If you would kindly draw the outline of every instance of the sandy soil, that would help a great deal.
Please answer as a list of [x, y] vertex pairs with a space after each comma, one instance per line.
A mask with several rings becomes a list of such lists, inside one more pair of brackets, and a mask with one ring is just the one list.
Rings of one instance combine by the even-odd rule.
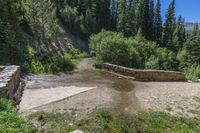
[[[96, 70], [92, 67], [91, 60], [85, 59], [79, 63], [76, 70], [71, 74], [49, 75], [32, 75], [26, 76], [27, 85], [25, 91], [30, 89], [36, 91], [42, 89], [55, 89], [58, 87], [67, 87], [71, 86], [82, 87], [96, 87], [94, 89], [59, 100], [55, 100], [50, 103], [41, 106], [30, 108], [22, 107], [21, 115], [26, 115], [36, 111], [55, 112], [67, 112], [71, 114], [75, 117], [79, 118], [97, 108], [107, 108], [118, 112], [129, 113], [134, 113], [138, 111], [143, 111], [147, 110], [154, 111], [162, 111], [170, 113], [173, 115], [179, 115], [187, 117], [199, 117], [200, 113], [200, 84], [195, 83], [177, 82], [138, 82], [134, 81], [109, 73], [110, 72]], [[31, 101], [25, 99], [26, 105]], [[31, 91], [29, 93], [25, 93], [23, 96], [30, 95]], [[59, 93], [55, 93], [56, 97], [59, 97]], [[44, 99], [46, 98], [44, 93]]]
[[187, 117], [199, 117], [200, 115], [200, 84], [198, 83], [177, 82], [136, 82], [136, 95], [138, 98], [140, 102], [141, 108], [147, 110], [167, 112], [173, 115], [177, 115]]

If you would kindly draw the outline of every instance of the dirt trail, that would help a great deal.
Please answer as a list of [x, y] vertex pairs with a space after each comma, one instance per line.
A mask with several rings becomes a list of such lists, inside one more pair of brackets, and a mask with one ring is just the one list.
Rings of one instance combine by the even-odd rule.
[[[107, 108], [115, 110], [121, 112], [134, 112], [140, 109], [139, 101], [135, 95], [134, 86], [134, 82], [101, 70], [95, 70], [92, 64], [90, 59], [84, 59], [77, 65], [77, 69], [71, 74], [51, 75], [30, 75], [26, 77], [27, 84], [22, 101], [20, 105], [20, 112], [23, 116], [37, 111], [54, 112], [67, 112], [72, 114], [76, 116], [81, 116], [90, 112], [96, 108]], [[73, 95], [69, 95], [70, 92]], [[84, 89], [84, 91], [80, 90]]]
[[[112, 74], [106, 71], [98, 70], [94, 69], [91, 59], [84, 59], [77, 65], [77, 69], [70, 74], [50, 75], [30, 75], [26, 77], [27, 84], [23, 98], [20, 110], [20, 114], [27, 115], [33, 112], [39, 111], [52, 112], [67, 112], [71, 114], [75, 117], [80, 118], [90, 112], [97, 108], [107, 108], [118, 112], [127, 113], [134, 113], [138, 111], [148, 110], [153, 111], [161, 111], [167, 112], [173, 115], [178, 115], [190, 117], [200, 117], [200, 84], [181, 82], [138, 82], [126, 79], [117, 75]], [[31, 107], [30, 105], [34, 103], [41, 103], [41, 101], [48, 102], [44, 104], [37, 104]], [[68, 96], [69, 93], [73, 95]], [[83, 91], [79, 90], [83, 89]]]

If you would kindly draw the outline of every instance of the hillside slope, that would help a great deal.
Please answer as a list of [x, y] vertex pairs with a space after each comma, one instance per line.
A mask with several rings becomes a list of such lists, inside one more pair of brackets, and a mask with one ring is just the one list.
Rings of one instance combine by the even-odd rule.
[[[66, 64], [71, 64], [66, 59], [71, 60], [72, 56], [79, 54], [82, 51], [87, 51], [88, 47], [87, 42], [83, 40], [77, 35], [71, 32], [67, 23], [63, 22], [59, 16], [60, 10], [56, 1], [46, 0], [47, 1], [33, 0], [19, 0], [21, 1], [5, 0], [7, 1], [0, 0], [1, 5], [0, 6], [0, 62], [1, 65], [8, 65], [12, 64], [19, 65], [28, 70], [33, 69], [40, 72], [44, 70], [43, 65], [49, 66], [56, 67], [56, 62], [62, 66]], [[47, 68], [46, 72], [53, 68]], [[50, 66], [49, 61], [51, 64]]]

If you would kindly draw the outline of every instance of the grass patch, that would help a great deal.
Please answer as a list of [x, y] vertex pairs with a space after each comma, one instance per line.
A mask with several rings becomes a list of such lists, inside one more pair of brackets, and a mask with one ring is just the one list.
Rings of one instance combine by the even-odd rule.
[[191, 133], [189, 132], [198, 133], [200, 130], [200, 120], [198, 119], [191, 119], [171, 116], [171, 115], [165, 113], [153, 112], [145, 113], [147, 112], [139, 113], [136, 115], [122, 115], [112, 114], [111, 112], [103, 110], [99, 110], [101, 111], [95, 111], [82, 120], [73, 120], [70, 116], [66, 114], [38, 113], [35, 114], [30, 116], [30, 119], [37, 119], [38, 121], [46, 123], [43, 127], [42, 132], [63, 133], [70, 132], [76, 129], [78, 129], [82, 130], [86, 133]]
[[37, 121], [39, 124], [42, 123], [43, 123], [43, 125], [40, 129], [40, 132], [53, 133], [68, 133], [68, 132], [73, 130], [74, 128], [70, 126], [71, 121], [73, 121], [71, 117], [67, 114], [65, 114], [55, 113], [57, 114], [51, 113], [38, 112], [29, 116], [29, 119], [33, 121]]
[[28, 122], [27, 122], [21, 118], [17, 115], [17, 111], [15, 107], [12, 104], [12, 103], [6, 100], [2, 99], [0, 99], [0, 132], [3, 133], [36, 133], [37, 131], [36, 127], [35, 127], [31, 124]]

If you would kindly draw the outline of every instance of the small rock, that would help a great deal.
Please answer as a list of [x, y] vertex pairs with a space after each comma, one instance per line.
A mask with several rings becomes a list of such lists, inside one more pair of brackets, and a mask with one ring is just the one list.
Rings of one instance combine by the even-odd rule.
[[71, 132], [69, 133], [85, 133], [83, 131], [79, 130], [76, 130]]
[[190, 80], [188, 80], [188, 83], [194, 83]]
[[73, 126], [73, 123], [68, 124], [71, 126]]
[[154, 99], [158, 99], [158, 97], [154, 96], [153, 97]]
[[127, 111], [130, 109], [128, 108], [123, 109], [126, 111]]

